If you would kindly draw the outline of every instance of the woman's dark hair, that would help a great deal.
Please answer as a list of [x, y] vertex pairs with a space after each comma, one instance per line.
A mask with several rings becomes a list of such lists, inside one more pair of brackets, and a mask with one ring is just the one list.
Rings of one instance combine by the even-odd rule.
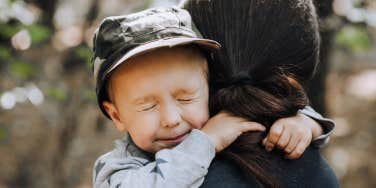
[[203, 36], [217, 41], [222, 44], [222, 48], [219, 52], [215, 53], [209, 62], [210, 104], [211, 116], [223, 110], [231, 113], [265, 125], [267, 129], [266, 133], [251, 132], [241, 135], [236, 141], [219, 155], [233, 161], [249, 176], [256, 177], [261, 186], [270, 187], [280, 187], [278, 171], [272, 163], [271, 156], [282, 154], [277, 152], [270, 154], [260, 144], [274, 122], [278, 119], [295, 115], [297, 111], [308, 104], [308, 99], [304, 90], [305, 83], [313, 76], [318, 61], [319, 45], [319, 39], [317, 18], [313, 4], [310, 0], [186, 0], [183, 6], [191, 13], [194, 23]]

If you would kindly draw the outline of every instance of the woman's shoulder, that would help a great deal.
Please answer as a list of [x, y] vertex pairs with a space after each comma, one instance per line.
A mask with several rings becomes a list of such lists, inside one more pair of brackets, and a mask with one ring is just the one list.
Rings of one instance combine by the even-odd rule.
[[256, 180], [250, 181], [247, 180], [245, 176], [238, 167], [229, 161], [224, 159], [219, 158], [215, 158], [211, 164], [209, 168], [208, 173], [205, 178], [203, 185], [199, 187], [202, 188], [229, 188], [231, 187], [242, 188], [257, 187], [257, 182]]
[[[295, 160], [289, 160], [281, 158], [279, 155], [273, 155], [272, 160], [275, 167], [275, 172], [280, 179], [284, 187], [339, 187], [337, 179], [329, 165], [321, 155], [317, 149], [309, 147], [299, 159]], [[238, 166], [237, 166], [230, 161], [224, 159], [216, 158], [211, 165], [202, 187], [214, 187], [218, 188], [233, 187], [260, 187], [256, 179], [255, 178], [247, 179], [245, 175]]]
[[308, 147], [304, 153], [299, 159], [293, 160], [288, 160], [278, 159], [282, 168], [282, 173], [285, 174], [284, 178], [287, 178], [283, 181], [290, 187], [302, 187], [303, 184], [305, 188], [306, 187], [339, 187], [339, 184], [337, 178], [334, 173], [334, 172], [322, 155], [318, 152], [320, 151], [316, 148]]

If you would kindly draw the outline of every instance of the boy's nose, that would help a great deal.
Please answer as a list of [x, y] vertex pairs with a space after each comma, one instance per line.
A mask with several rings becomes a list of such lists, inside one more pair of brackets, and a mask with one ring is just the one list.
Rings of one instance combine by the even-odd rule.
[[161, 125], [164, 127], [172, 127], [176, 126], [180, 124], [182, 120], [180, 110], [176, 105], [166, 105], [161, 115]]

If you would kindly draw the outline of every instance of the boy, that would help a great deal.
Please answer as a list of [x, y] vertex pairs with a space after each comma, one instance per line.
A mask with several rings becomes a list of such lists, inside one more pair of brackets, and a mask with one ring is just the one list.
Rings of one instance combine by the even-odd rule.
[[[102, 156], [96, 161], [93, 174], [94, 187], [199, 187], [202, 183], [215, 152], [219, 152], [229, 145], [241, 134], [248, 131], [264, 131], [264, 127], [260, 124], [229, 115], [223, 112], [209, 119], [207, 69], [206, 57], [210, 57], [210, 51], [217, 49], [221, 46], [214, 41], [197, 37], [191, 27], [191, 18], [185, 10], [174, 8], [167, 8], [151, 9], [130, 15], [106, 18], [101, 24], [94, 37], [94, 75], [97, 82], [97, 94], [99, 106], [104, 114], [112, 120], [119, 131], [127, 133], [124, 139], [116, 141], [114, 150]], [[272, 150], [275, 145], [294, 153], [296, 145], [302, 145], [304, 150], [309, 143], [300, 144], [303, 137], [310, 142], [312, 138], [323, 140], [328, 135], [322, 135], [322, 128], [303, 115], [298, 113], [297, 117], [277, 121], [264, 142], [268, 150]], [[300, 135], [283, 140], [285, 134], [296, 135], [297, 127], [302, 131]], [[308, 124], [304, 126], [295, 126], [301, 122]], [[321, 119], [317, 114], [313, 114], [313, 118]], [[295, 147], [285, 148], [293, 143]], [[310, 113], [315, 113], [308, 110], [304, 109]]]

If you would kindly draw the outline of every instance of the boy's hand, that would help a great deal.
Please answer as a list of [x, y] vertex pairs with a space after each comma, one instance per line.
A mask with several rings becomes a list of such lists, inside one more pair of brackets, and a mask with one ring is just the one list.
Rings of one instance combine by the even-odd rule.
[[283, 149], [286, 153], [286, 157], [289, 159], [296, 159], [300, 157], [311, 142], [312, 139], [317, 137], [322, 134], [322, 128], [317, 122], [310, 118], [302, 114], [298, 114], [292, 117], [279, 119], [274, 123], [270, 129], [269, 133], [263, 141], [263, 143], [268, 151], [271, 151], [276, 145], [279, 149]]
[[258, 123], [254, 122], [250, 122], [242, 118], [233, 116], [225, 112], [221, 112], [216, 115], [208, 120], [205, 126], [200, 130], [206, 133], [214, 144], [216, 149], [216, 152], [220, 152], [228, 146], [238, 138], [242, 133], [250, 131], [265, 131], [265, 127]]

